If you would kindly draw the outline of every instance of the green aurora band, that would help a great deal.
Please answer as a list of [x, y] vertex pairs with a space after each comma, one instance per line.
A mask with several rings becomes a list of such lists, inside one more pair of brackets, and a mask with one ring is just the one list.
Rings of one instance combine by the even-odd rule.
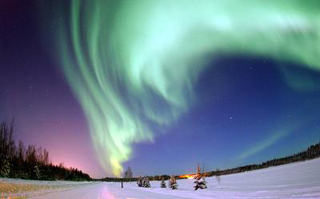
[[[56, 40], [64, 73], [79, 101], [87, 118], [93, 143], [100, 162], [109, 175], [111, 171], [116, 177], [122, 173], [122, 164], [133, 156], [132, 144], [139, 142], [154, 140], [154, 128], [164, 128], [177, 120], [179, 116], [187, 111], [191, 104], [197, 102], [192, 88], [200, 73], [206, 69], [205, 62], [221, 55], [244, 55], [265, 57], [281, 62], [288, 62], [301, 65], [315, 71], [320, 71], [320, 0], [271, 0], [267, 1], [257, 0], [183, 0], [135, 0], [119, 1], [97, 0], [71, 0], [69, 5], [60, 10], [63, 14], [62, 20], [60, 20]], [[291, 75], [279, 66], [287, 81], [293, 88], [304, 89], [318, 89], [317, 84], [309, 81], [306, 83], [293, 81], [300, 78], [298, 74]]]

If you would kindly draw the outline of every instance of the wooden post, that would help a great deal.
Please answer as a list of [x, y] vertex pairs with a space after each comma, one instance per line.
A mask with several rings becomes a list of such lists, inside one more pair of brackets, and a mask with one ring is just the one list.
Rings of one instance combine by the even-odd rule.
[[123, 188], [123, 180], [121, 180], [121, 188]]

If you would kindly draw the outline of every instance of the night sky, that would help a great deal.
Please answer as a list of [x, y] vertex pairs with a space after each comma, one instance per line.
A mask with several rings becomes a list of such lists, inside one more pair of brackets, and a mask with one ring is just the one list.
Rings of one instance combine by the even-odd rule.
[[[51, 161], [56, 164], [63, 162], [66, 167], [76, 167], [96, 178], [121, 174], [122, 168], [131, 167], [135, 175], [178, 174], [195, 172], [196, 163], [203, 164], [207, 170], [224, 169], [293, 154], [320, 140], [320, 38], [319, 13], [320, 4], [315, 1], [291, 1], [290, 5], [284, 1], [271, 1], [264, 5], [251, 1], [240, 4], [235, 1], [224, 3], [217, 1], [204, 1], [195, 5], [190, 1], [185, 1], [183, 6], [177, 1], [122, 2], [102, 1], [45, 1], [1, 0], [0, 5], [0, 121], [9, 121], [14, 117], [16, 127], [15, 138], [29, 144], [46, 147], [50, 154]], [[233, 5], [241, 8], [236, 12], [230, 12]]]

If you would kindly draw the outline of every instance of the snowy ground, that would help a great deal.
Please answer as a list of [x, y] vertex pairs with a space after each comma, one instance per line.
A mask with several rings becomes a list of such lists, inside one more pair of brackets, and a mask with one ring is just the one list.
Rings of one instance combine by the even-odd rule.
[[179, 190], [164, 189], [160, 188], [160, 182], [151, 182], [152, 188], [138, 188], [135, 183], [124, 183], [124, 188], [120, 188], [120, 183], [84, 183], [62, 182], [48, 182], [26, 181], [2, 179], [3, 182], [18, 183], [44, 184], [52, 187], [51, 189], [25, 193], [17, 195], [16, 196], [39, 199], [114, 199], [135, 199], [139, 198], [146, 199], [161, 199], [159, 198], [170, 199], [191, 198], [198, 199], [221, 198], [229, 199], [258, 198], [268, 199], [269, 198], [299, 198], [303, 199], [308, 198], [320, 199], [320, 159], [297, 163], [244, 173], [221, 176], [221, 183], [219, 186], [215, 178], [207, 178], [208, 185], [208, 189], [195, 191], [193, 189], [193, 180], [178, 180]]

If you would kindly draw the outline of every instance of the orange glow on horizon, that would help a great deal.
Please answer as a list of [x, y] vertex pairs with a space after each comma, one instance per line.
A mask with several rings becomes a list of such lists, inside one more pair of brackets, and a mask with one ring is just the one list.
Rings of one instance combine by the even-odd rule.
[[195, 179], [193, 178], [197, 175], [193, 174], [188, 174], [184, 175], [181, 175], [178, 177], [182, 178]]

